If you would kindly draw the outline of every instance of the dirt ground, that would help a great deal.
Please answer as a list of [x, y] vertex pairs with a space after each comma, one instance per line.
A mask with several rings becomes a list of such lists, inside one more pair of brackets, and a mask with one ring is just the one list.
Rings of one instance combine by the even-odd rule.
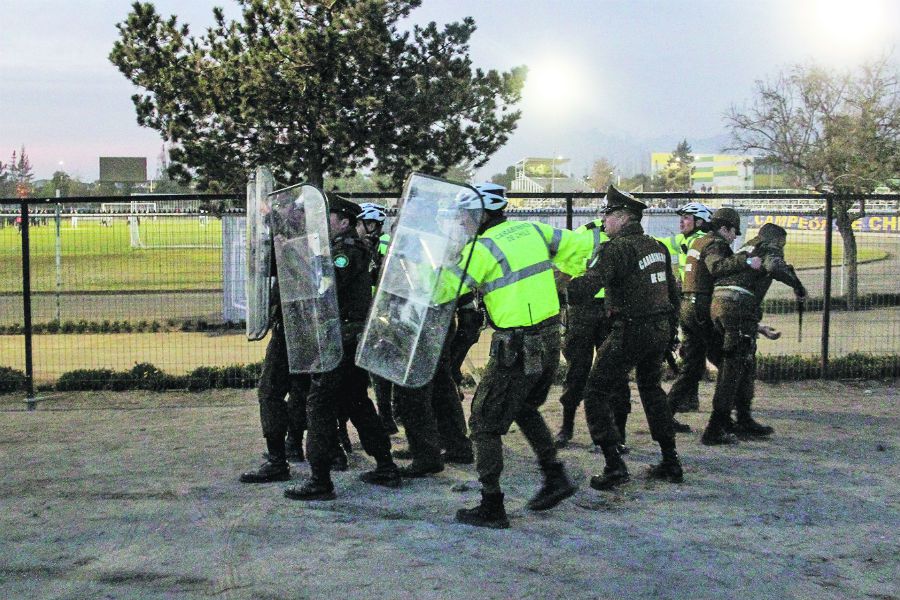
[[[742, 443], [733, 448], [707, 448], [697, 442], [705, 414], [685, 416], [696, 432], [678, 437], [686, 474], [683, 485], [649, 482], [643, 471], [657, 456], [638, 405], [629, 425], [631, 483], [611, 494], [591, 490], [586, 481], [603, 466], [601, 455], [593, 453], [580, 412], [575, 444], [560, 453], [581, 489], [549, 513], [531, 513], [524, 506], [539, 484], [539, 475], [524, 438], [515, 430], [505, 437], [506, 467], [502, 481], [512, 522], [511, 530], [484, 530], [454, 523], [455, 509], [476, 503], [479, 487], [472, 467], [451, 467], [433, 478], [410, 481], [397, 491], [368, 486], [356, 477], [373, 462], [357, 448], [349, 472], [336, 474], [337, 501], [303, 504], [283, 498], [283, 484], [249, 486], [238, 483], [237, 474], [259, 463], [262, 446], [254, 390], [229, 390], [198, 394], [88, 393], [58, 395], [41, 402], [35, 412], [25, 412], [21, 397], [0, 397], [0, 598], [782, 598], [900, 598], [900, 472], [897, 461], [900, 438], [900, 400], [894, 383], [807, 383], [757, 386], [757, 417], [777, 428], [771, 441]], [[560, 422], [556, 388], [544, 410], [552, 429]], [[703, 408], [708, 410], [712, 385], [702, 384]], [[295, 478], [308, 474], [307, 464], [295, 465]]]

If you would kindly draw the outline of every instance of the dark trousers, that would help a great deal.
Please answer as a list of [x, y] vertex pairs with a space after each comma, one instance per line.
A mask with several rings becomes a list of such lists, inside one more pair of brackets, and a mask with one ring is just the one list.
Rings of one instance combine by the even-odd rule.
[[714, 326], [723, 339], [722, 358], [718, 373], [713, 401], [712, 421], [721, 425], [729, 419], [732, 408], [736, 409], [739, 420], [750, 418], [756, 368], [756, 346], [757, 330], [761, 314], [754, 298], [734, 292], [713, 295], [710, 312]]
[[713, 325], [709, 314], [710, 304], [710, 296], [694, 296], [682, 298], [680, 312], [682, 367], [668, 394], [670, 405], [673, 409], [680, 403], [689, 401], [698, 394], [699, 382], [705, 374], [707, 359], [718, 368], [720, 366], [722, 349], [722, 338]]
[[553, 319], [551, 323], [517, 331], [495, 331], [492, 339], [491, 352], [484, 376], [476, 390], [471, 409], [470, 424], [476, 455], [476, 468], [485, 494], [501, 492], [499, 482], [503, 467], [502, 437], [513, 423], [517, 424], [532, 448], [542, 469], [555, 464], [557, 456], [550, 431], [538, 409], [545, 402], [559, 363], [560, 341], [558, 320]]
[[[560, 402], [564, 409], [564, 418], [573, 418], [576, 411], [582, 400], [584, 391], [594, 358], [594, 349], [599, 349], [610, 333], [610, 321], [607, 317], [603, 302], [595, 302], [585, 305], [570, 305], [567, 309], [567, 322], [562, 351], [568, 366]], [[631, 409], [630, 390], [627, 377], [614, 383], [616, 390], [613, 397], [617, 400], [612, 409], [616, 415], [629, 413]]]
[[478, 342], [485, 319], [483, 311], [475, 309], [462, 309], [457, 312], [457, 328], [450, 344], [449, 357], [452, 378], [458, 387], [462, 381], [461, 367], [471, 347]]
[[268, 439], [283, 439], [288, 432], [299, 443], [303, 438], [303, 433], [306, 428], [306, 398], [310, 385], [310, 376], [297, 374], [293, 375], [289, 373], [287, 352], [283, 326], [277, 321], [272, 329], [258, 384], [257, 392], [260, 408], [260, 420], [264, 437]]
[[307, 458], [314, 476], [329, 478], [334, 448], [338, 445], [336, 423], [339, 415], [345, 414], [357, 430], [364, 450], [379, 462], [390, 460], [390, 440], [367, 392], [369, 374], [354, 364], [356, 344], [344, 345], [343, 360], [333, 371], [312, 375], [310, 391], [307, 397], [307, 418], [309, 430], [307, 440]]
[[670, 409], [661, 385], [662, 365], [670, 334], [669, 320], [667, 316], [655, 317], [645, 317], [627, 322], [623, 319], [617, 319], [613, 322], [610, 334], [598, 351], [584, 393], [585, 409], [590, 435], [596, 445], [607, 447], [621, 443], [621, 437], [615, 422], [613, 407], [622, 400], [616, 397], [619, 381], [626, 380], [631, 369], [635, 367], [638, 391], [644, 408], [652, 438], [663, 446], [674, 445], [674, 434]]
[[[446, 449], [450, 455], [469, 455], [472, 451], [472, 444], [468, 437], [465, 419], [457, 385], [453, 378], [450, 358], [452, 351], [452, 343], [446, 343], [438, 362], [438, 366], [432, 381], [419, 388], [409, 388], [394, 386], [398, 417], [403, 425], [414, 460], [432, 464], [440, 461], [441, 449]], [[453, 326], [447, 335], [450, 340], [455, 339]]]

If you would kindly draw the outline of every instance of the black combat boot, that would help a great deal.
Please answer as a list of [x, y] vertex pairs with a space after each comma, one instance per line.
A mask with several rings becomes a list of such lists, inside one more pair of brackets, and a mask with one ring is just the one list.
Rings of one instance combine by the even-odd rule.
[[608, 490], [625, 483], [631, 479], [626, 466], [620, 456], [616, 446], [603, 446], [602, 448], [606, 463], [603, 474], [592, 477], [590, 483], [591, 487], [598, 490]]
[[673, 426], [673, 430], [677, 433], [689, 433], [692, 431], [690, 426], [688, 424], [679, 422], [674, 416], [673, 413], [672, 422]]
[[456, 512], [456, 520], [461, 523], [475, 526], [499, 529], [509, 528], [510, 523], [506, 513], [503, 501], [505, 496], [501, 493], [488, 494], [482, 491], [482, 499], [480, 505], [470, 509], [461, 509]]
[[390, 457], [385, 459], [377, 460], [376, 469], [360, 474], [359, 479], [364, 482], [375, 485], [394, 488], [400, 487], [402, 482], [400, 470]]
[[465, 451], [456, 451], [454, 452], [446, 451], [442, 453], [442, 461], [446, 464], [464, 464], [466, 465], [473, 464], [475, 460], [474, 453], [470, 450]]
[[730, 430], [730, 417], [727, 425], [723, 426], [717, 418], [713, 414], [701, 437], [701, 443], [708, 446], [719, 445], [730, 445], [739, 443], [736, 437]]
[[748, 438], [757, 438], [768, 437], [774, 433], [774, 429], [770, 426], [761, 424], [748, 415], [744, 416], [739, 415], [736, 423], [734, 427], [734, 431], [739, 437]]
[[678, 402], [677, 407], [672, 408], [678, 412], [699, 412], [699, 394], [696, 392], [686, 398], [682, 398], [680, 402]]
[[532, 499], [527, 503], [528, 509], [536, 511], [547, 510], [555, 506], [564, 499], [573, 495], [577, 488], [568, 477], [565, 471], [563, 464], [559, 462], [555, 462], [542, 469], [544, 474], [544, 482], [542, 487]]
[[574, 421], [576, 410], [577, 409], [565, 406], [563, 408], [563, 417], [562, 424], [560, 429], [554, 438], [554, 444], [558, 449], [566, 447], [573, 437], [574, 425]]
[[444, 466], [442, 462], [427, 463], [414, 460], [410, 465], [401, 467], [399, 468], [400, 476], [408, 478], [419, 478], [438, 473], [444, 471]]
[[286, 459], [285, 442], [284, 438], [267, 438], [266, 440], [268, 451], [268, 459], [255, 471], [246, 472], [240, 475], [239, 481], [243, 483], [267, 483], [279, 481], [286, 481], [291, 478], [289, 465]]
[[336, 498], [334, 490], [334, 486], [327, 472], [323, 473], [318, 473], [314, 470], [312, 476], [300, 484], [286, 488], [284, 491], [284, 496], [290, 499], [306, 501], [321, 500], [332, 500]]
[[658, 479], [667, 481], [673, 483], [681, 483], [683, 480], [683, 472], [677, 452], [673, 443], [671, 444], [661, 445], [662, 455], [662, 459], [660, 463], [650, 468], [647, 475], [652, 479]]
[[302, 433], [296, 437], [289, 432], [286, 438], [285, 444], [286, 450], [286, 459], [290, 462], [305, 462], [305, 456], [303, 448], [303, 440]]

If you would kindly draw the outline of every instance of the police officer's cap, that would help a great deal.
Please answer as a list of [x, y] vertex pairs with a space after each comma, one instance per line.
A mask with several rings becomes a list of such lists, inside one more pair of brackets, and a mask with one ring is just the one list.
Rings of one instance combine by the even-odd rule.
[[601, 212], [604, 214], [609, 214], [614, 211], [619, 210], [626, 210], [640, 216], [647, 205], [629, 194], [621, 191], [610, 185], [607, 191], [606, 198], [607, 200], [606, 205]]
[[355, 223], [357, 217], [362, 211], [361, 207], [358, 204], [340, 196], [334, 195], [330, 195], [328, 199], [329, 201], [329, 211], [337, 213], [342, 217], [347, 217], [350, 221], [351, 224]]
[[712, 215], [711, 221], [713, 228], [717, 230], [720, 226], [732, 227], [736, 228], [736, 232], [739, 236], [741, 232], [740, 225], [740, 216], [735, 209], [726, 207], [717, 209]]

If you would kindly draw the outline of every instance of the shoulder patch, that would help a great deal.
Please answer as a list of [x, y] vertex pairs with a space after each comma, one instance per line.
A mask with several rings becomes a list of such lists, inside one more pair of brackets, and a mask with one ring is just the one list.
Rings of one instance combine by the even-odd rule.
[[338, 254], [333, 259], [335, 267], [343, 269], [349, 265], [350, 261], [347, 255], [343, 254]]

